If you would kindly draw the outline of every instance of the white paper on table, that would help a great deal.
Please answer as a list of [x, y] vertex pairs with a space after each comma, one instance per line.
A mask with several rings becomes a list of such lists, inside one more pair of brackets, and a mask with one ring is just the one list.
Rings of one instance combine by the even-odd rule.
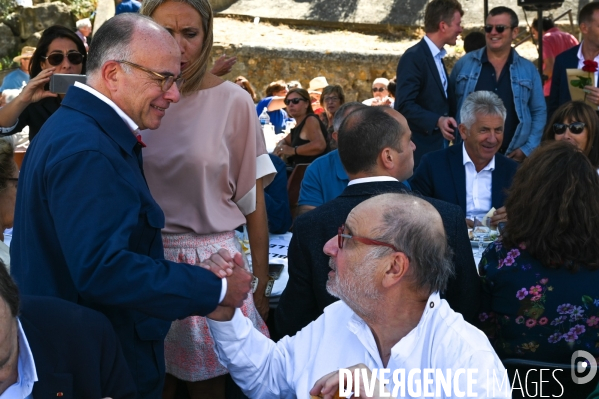
[[280, 264], [284, 265], [283, 269], [278, 279], [274, 283], [271, 296], [278, 296], [282, 294], [289, 280], [288, 265], [287, 255], [289, 244], [292, 234], [290, 233], [279, 235], [270, 235], [269, 244], [269, 263], [274, 264]]

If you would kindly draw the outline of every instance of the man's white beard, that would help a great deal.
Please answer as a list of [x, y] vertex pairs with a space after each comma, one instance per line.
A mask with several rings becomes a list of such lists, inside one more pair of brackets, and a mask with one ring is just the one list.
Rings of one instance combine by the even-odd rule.
[[[344, 302], [357, 314], [363, 319], [376, 319], [376, 307], [384, 305], [379, 303], [382, 296], [376, 289], [373, 270], [368, 270], [368, 267], [362, 266], [355, 268], [351, 275], [343, 280], [339, 278], [335, 261], [332, 257], [329, 261], [330, 268], [335, 271], [334, 277], [329, 277], [326, 287], [328, 293]], [[371, 259], [367, 258], [365, 264]]]

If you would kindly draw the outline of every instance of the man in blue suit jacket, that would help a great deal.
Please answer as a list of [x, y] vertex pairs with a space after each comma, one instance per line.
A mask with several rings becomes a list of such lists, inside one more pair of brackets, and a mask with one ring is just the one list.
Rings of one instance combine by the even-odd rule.
[[448, 87], [448, 75], [442, 60], [446, 52], [443, 48], [446, 44], [455, 45], [457, 36], [462, 32], [461, 24], [462, 8], [458, 0], [434, 0], [426, 5], [424, 20], [426, 35], [420, 42], [406, 51], [399, 60], [397, 71], [395, 109], [405, 116], [413, 136], [412, 140], [416, 146], [414, 157], [415, 167], [419, 164], [421, 157], [426, 153], [444, 148], [444, 139], [454, 140], [454, 130], [457, 126], [455, 119], [449, 114], [450, 108], [448, 99], [452, 98], [451, 88]]
[[463, 145], [455, 145], [443, 150], [431, 153], [424, 156], [411, 181], [412, 188], [423, 195], [459, 205], [466, 216], [474, 215], [482, 218], [493, 206], [499, 211], [497, 217], [491, 221], [495, 224], [500, 221], [505, 214], [503, 206], [507, 190], [510, 186], [518, 164], [514, 161], [497, 152], [501, 146], [503, 138], [503, 128], [506, 115], [506, 110], [500, 98], [494, 93], [487, 91], [475, 91], [467, 97], [461, 109], [461, 122], [459, 129], [463, 141]]
[[[180, 95], [175, 81], [180, 75], [180, 51], [175, 41], [168, 32], [150, 19], [138, 14], [126, 13], [114, 17], [104, 24], [96, 34], [87, 65], [87, 85], [79, 84], [69, 89], [59, 109], [48, 120], [29, 148], [21, 169], [11, 249], [11, 270], [23, 294], [57, 297], [101, 311], [111, 321], [118, 336], [138, 390], [139, 398], [161, 398], [164, 375], [164, 339], [172, 321], [192, 315], [205, 315], [213, 311], [218, 304], [230, 302], [239, 307], [250, 289], [251, 275], [240, 268], [223, 272], [227, 277], [222, 279], [201, 267], [165, 261], [160, 231], [164, 226], [164, 214], [152, 197], [143, 174], [141, 151], [143, 145], [134, 135], [141, 129], [156, 129], [170, 104], [179, 100]], [[161, 80], [146, 70], [160, 71]]]
[[16, 285], [9, 275], [5, 266], [0, 260], [0, 356], [2, 363], [0, 382], [0, 398], [29, 398], [29, 393], [35, 398], [60, 397], [65, 399], [109, 397], [127, 399], [135, 399], [137, 395], [134, 383], [113, 328], [105, 316], [93, 310], [56, 298], [28, 296], [20, 297]]
[[[583, 39], [580, 45], [574, 47], [556, 56], [553, 72], [550, 95], [548, 101], [548, 107], [547, 118], [549, 120], [557, 108], [561, 105], [571, 100], [569, 89], [569, 81], [566, 73], [566, 69], [578, 69], [582, 68], [582, 63], [586, 60], [593, 60], [599, 63], [599, 32], [594, 28], [599, 22], [599, 3], [595, 2], [590, 2], [583, 7], [579, 13], [578, 20], [580, 30]], [[584, 88], [589, 91], [586, 100], [599, 105], [599, 87], [588, 86]], [[599, 81], [597, 72], [595, 74], [596, 82]]]

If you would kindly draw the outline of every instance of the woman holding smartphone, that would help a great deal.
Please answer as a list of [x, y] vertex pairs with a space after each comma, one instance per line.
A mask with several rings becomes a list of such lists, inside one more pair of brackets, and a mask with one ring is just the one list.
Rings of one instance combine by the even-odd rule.
[[0, 109], [0, 133], [5, 136], [20, 132], [24, 127], [29, 126], [29, 141], [33, 139], [47, 119], [59, 108], [63, 95], [53, 93], [47, 90], [47, 86], [53, 74], [85, 74], [86, 68], [86, 53], [84, 45], [80, 38], [73, 32], [64, 26], [54, 25], [44, 31], [30, 62], [30, 72], [31, 79], [15, 99]]

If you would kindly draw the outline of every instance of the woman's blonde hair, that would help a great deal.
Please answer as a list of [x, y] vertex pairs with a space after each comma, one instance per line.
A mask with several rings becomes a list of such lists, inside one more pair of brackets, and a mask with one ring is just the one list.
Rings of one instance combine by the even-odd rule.
[[190, 60], [191, 64], [183, 72], [183, 77], [186, 81], [181, 85], [180, 91], [184, 96], [198, 91], [201, 85], [203, 78], [206, 74], [213, 44], [213, 15], [212, 8], [208, 0], [143, 0], [140, 12], [142, 14], [151, 17], [159, 6], [170, 1], [187, 4], [194, 8], [200, 15], [202, 22], [202, 28], [204, 31], [204, 40], [202, 44], [202, 50], [199, 57], [194, 60]]

